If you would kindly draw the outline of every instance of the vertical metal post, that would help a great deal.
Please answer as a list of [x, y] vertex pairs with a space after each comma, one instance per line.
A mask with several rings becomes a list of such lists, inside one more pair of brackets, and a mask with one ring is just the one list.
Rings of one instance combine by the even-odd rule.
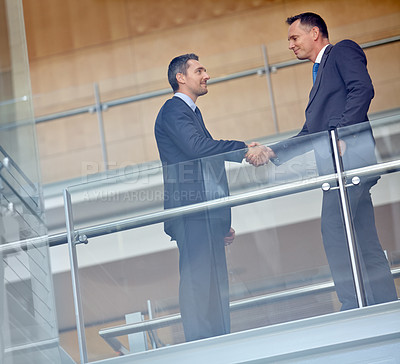
[[99, 87], [97, 83], [94, 83], [94, 89], [96, 105], [96, 111], [98, 119], [98, 123], [100, 135], [100, 139], [103, 159], [104, 169], [106, 172], [108, 169], [108, 160], [106, 144], [105, 138], [104, 125], [102, 111], [102, 106], [100, 96]]
[[352, 271], [354, 279], [357, 301], [360, 308], [366, 306], [366, 302], [365, 293], [363, 287], [362, 277], [359, 258], [355, 240], [353, 224], [350, 215], [350, 210], [348, 198], [345, 188], [342, 164], [338, 149], [337, 140], [338, 140], [336, 130], [331, 130], [331, 140], [336, 168], [338, 179], [340, 200], [344, 222], [345, 231], [347, 239]]
[[[149, 320], [151, 320], [153, 319], [152, 310], [151, 301], [149, 300], [147, 300], [147, 304]], [[150, 335], [151, 337], [152, 348], [155, 349], [156, 349], [156, 343], [153, 335]]]
[[264, 66], [268, 87], [272, 113], [275, 128], [275, 132], [279, 134], [278, 120], [277, 118], [276, 107], [273, 90], [271, 76], [270, 68], [268, 59], [267, 50], [266, 46], [263, 43], [262, 48], [264, 62]]
[[72, 211], [71, 196], [67, 189], [64, 189], [64, 202], [66, 222], [70, 260], [73, 294], [75, 310], [75, 315], [77, 327], [78, 342], [79, 346], [81, 363], [83, 364], [88, 362], [86, 342], [84, 323], [79, 281], [77, 256], [76, 249], [76, 242], [74, 230], [74, 225]]

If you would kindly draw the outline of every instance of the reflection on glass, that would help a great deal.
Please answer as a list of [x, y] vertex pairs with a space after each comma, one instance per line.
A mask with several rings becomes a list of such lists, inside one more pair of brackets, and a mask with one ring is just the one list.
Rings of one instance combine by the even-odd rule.
[[69, 187], [68, 189], [71, 194], [72, 202], [72, 211], [76, 228], [85, 227], [103, 222], [116, 222], [123, 219], [163, 210], [163, 189], [162, 168], [159, 162], [155, 162], [144, 165], [131, 165], [121, 169], [108, 171], [102, 175], [95, 174], [89, 175], [83, 179], [83, 183]]
[[[343, 226], [341, 207], [335, 181], [329, 134], [325, 132], [282, 141], [268, 146], [282, 151], [267, 164], [256, 168], [243, 160], [246, 151], [239, 151], [162, 167], [159, 163], [106, 172], [106, 177], [71, 187], [75, 226], [83, 233], [90, 231], [89, 244], [78, 245], [78, 251], [86, 331], [96, 331], [87, 340], [89, 359], [95, 360], [157, 348], [186, 341], [180, 314], [186, 315], [179, 298], [179, 286], [189, 285], [189, 291], [200, 292], [202, 280], [194, 280], [179, 263], [178, 245], [182, 245], [180, 254], [188, 254], [185, 244], [188, 236], [197, 244], [206, 245], [201, 255], [197, 246], [191, 250], [196, 253], [192, 260], [196, 264], [207, 265], [216, 278], [211, 292], [206, 297], [217, 297], [215, 309], [220, 309], [224, 323], [230, 322], [230, 333], [327, 313], [353, 307], [356, 297]], [[363, 168], [373, 162], [371, 151], [363, 150], [374, 145], [370, 130], [357, 125], [357, 142], [351, 144], [355, 137], [348, 129], [338, 130], [344, 167]], [[128, 334], [117, 331], [126, 323], [139, 322], [154, 318], [156, 322], [145, 333], [138, 325]], [[192, 316], [201, 312], [196, 299], [185, 293]], [[224, 248], [224, 236], [232, 225], [236, 232], [234, 241]], [[377, 176], [363, 174], [361, 185], [376, 182]], [[325, 192], [319, 190], [324, 181], [329, 181], [331, 189]], [[349, 192], [352, 211], [359, 202]], [[357, 150], [359, 158], [351, 158], [353, 146]], [[98, 341], [108, 343], [98, 349]], [[225, 303], [225, 310], [221, 310], [222, 299]], [[219, 249], [210, 248], [214, 243]]]
[[[397, 294], [387, 258], [381, 246], [376, 227], [373, 203], [371, 197], [371, 188], [377, 184], [381, 176], [368, 175], [361, 176], [359, 184], [347, 187], [347, 192], [358, 256], [361, 266], [361, 276], [367, 305], [370, 305], [397, 300]], [[351, 272], [349, 262], [345, 254], [346, 241], [345, 233], [341, 224], [340, 210], [337, 191], [328, 191], [324, 200], [323, 216], [329, 223], [323, 231], [323, 235], [327, 237], [324, 242], [339, 297], [343, 304], [342, 309], [346, 309], [358, 307], [357, 303], [353, 294], [354, 286], [352, 281], [349, 277]], [[370, 125], [368, 122], [337, 129], [344, 171], [376, 164], [375, 143]]]
[[[79, 270], [86, 332], [96, 331], [95, 335], [87, 335], [88, 356], [90, 360], [98, 360], [123, 353], [152, 349], [193, 339], [186, 333], [200, 330], [194, 324], [193, 316], [212, 317], [213, 326], [209, 330], [221, 329], [233, 332], [336, 311], [338, 306], [320, 237], [321, 182], [326, 176], [318, 176], [314, 151], [307, 146], [305, 154], [294, 153], [294, 158], [279, 166], [270, 163], [256, 168], [243, 160], [246, 150], [239, 151], [162, 167], [158, 164], [141, 169], [129, 168], [126, 172], [110, 171], [113, 175], [69, 188], [72, 198], [74, 223], [80, 234], [89, 233], [89, 244], [78, 244]], [[156, 324], [148, 330], [144, 339], [140, 327], [129, 334], [118, 333], [118, 327], [125, 323], [146, 320], [152, 317], [156, 319]], [[178, 255], [188, 255], [192, 264], [210, 272], [208, 276], [193, 278]], [[300, 145], [309, 143], [323, 147], [324, 142], [329, 143], [328, 134], [324, 133], [313, 137], [297, 138]], [[210, 301], [213, 312], [205, 311], [198, 293]], [[131, 335], [140, 335], [141, 348], [132, 348]], [[232, 227], [236, 230], [235, 239], [224, 239]], [[283, 193], [278, 189], [292, 183], [291, 189]], [[108, 342], [99, 350], [97, 340]], [[182, 332], [185, 325], [194, 325], [188, 331]], [[161, 318], [168, 321], [162, 325], [157, 323]], [[108, 335], [116, 327], [117, 333]]]
[[376, 143], [376, 152], [378, 161], [381, 162], [395, 160], [400, 158], [400, 117], [396, 111], [391, 111], [393, 112], [388, 112], [388, 116], [385, 118], [384, 116], [381, 121], [378, 118], [377, 122], [372, 124], [373, 128], [373, 131]]
[[[180, 308], [186, 341], [190, 341], [230, 333], [229, 292], [225, 250], [225, 245], [229, 245], [234, 237], [234, 231], [231, 227], [231, 213], [229, 207], [221, 207], [178, 217], [165, 221], [165, 231], [172, 239], [176, 241], [179, 249], [179, 261], [180, 281], [179, 296]], [[186, 161], [176, 164], [165, 164], [163, 169], [164, 175], [164, 205], [166, 209], [194, 204], [229, 196], [228, 183], [225, 170], [225, 160], [241, 162], [245, 156], [246, 151], [239, 151], [202, 159]]]

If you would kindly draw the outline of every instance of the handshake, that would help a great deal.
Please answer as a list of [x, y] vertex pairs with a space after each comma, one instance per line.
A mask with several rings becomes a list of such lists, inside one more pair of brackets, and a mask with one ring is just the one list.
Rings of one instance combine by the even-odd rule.
[[247, 162], [248, 162], [257, 167], [263, 165], [267, 164], [271, 158], [275, 158], [276, 156], [273, 150], [269, 147], [264, 146], [257, 142], [252, 142], [252, 143], [248, 145], [248, 151], [245, 156]]

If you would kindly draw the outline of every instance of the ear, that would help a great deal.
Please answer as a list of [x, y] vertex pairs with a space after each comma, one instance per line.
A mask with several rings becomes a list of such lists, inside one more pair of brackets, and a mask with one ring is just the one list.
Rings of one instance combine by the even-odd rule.
[[177, 73], [176, 76], [177, 81], [179, 84], [183, 84], [185, 83], [185, 79], [184, 74], [180, 73]]
[[318, 39], [320, 34], [320, 29], [316, 26], [314, 26], [311, 30], [312, 34], [311, 32], [314, 41]]

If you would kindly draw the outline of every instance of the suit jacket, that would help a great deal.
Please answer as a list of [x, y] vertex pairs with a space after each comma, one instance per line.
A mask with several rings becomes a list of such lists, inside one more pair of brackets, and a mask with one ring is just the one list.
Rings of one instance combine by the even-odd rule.
[[[336, 128], [340, 128], [338, 132], [340, 138], [346, 142], [347, 150], [343, 157], [345, 168], [350, 169], [376, 163], [374, 148], [375, 144], [367, 114], [371, 101], [374, 96], [374, 89], [367, 68], [367, 61], [363, 50], [354, 42], [350, 40], [344, 40], [334, 45], [328, 45], [323, 55], [315, 82], [310, 92], [308, 104], [305, 112], [306, 120], [301, 131], [295, 137], [311, 135], [301, 139], [292, 138], [271, 147], [279, 158], [277, 164], [281, 163], [314, 148], [319, 174], [332, 173], [331, 153], [328, 136], [324, 133], [319, 137], [310, 134], [326, 131]], [[359, 124], [357, 128], [351, 126], [355, 124]]]
[[[227, 196], [229, 193], [224, 161], [229, 160], [240, 162], [244, 156], [246, 146], [244, 142], [225, 140], [214, 140], [206, 128], [201, 117], [197, 116], [189, 106], [179, 97], [174, 97], [165, 103], [159, 112], [155, 125], [155, 135], [160, 156], [163, 166], [164, 190], [164, 208], [172, 208], [197, 203], [216, 198]], [[225, 235], [229, 230], [231, 221], [230, 208], [210, 210], [208, 213], [191, 214], [191, 218], [196, 218], [201, 222], [210, 224], [212, 231]], [[164, 226], [165, 232], [175, 240], [182, 236], [183, 231], [184, 217], [180, 218], [175, 218], [165, 222]], [[227, 155], [219, 154], [236, 151]]]

